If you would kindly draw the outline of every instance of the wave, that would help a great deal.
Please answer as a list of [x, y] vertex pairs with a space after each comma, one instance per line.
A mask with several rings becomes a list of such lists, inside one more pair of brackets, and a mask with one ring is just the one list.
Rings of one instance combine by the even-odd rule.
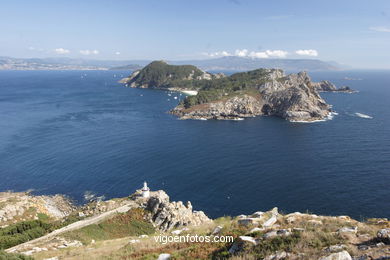
[[339, 115], [338, 114], [337, 112], [330, 112], [326, 118], [322, 119], [314, 120], [310, 121], [300, 120], [290, 120], [290, 122], [297, 123], [312, 123], [323, 122], [328, 121], [333, 119], [335, 115]]
[[373, 117], [366, 114], [356, 112], [355, 115], [361, 118], [370, 119], [374, 118]]

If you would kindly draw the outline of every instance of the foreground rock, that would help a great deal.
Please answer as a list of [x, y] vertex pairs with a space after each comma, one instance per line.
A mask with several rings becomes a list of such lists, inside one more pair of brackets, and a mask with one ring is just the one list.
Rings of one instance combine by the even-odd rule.
[[198, 226], [212, 221], [201, 211], [194, 211], [190, 202], [187, 202], [185, 206], [182, 201], [174, 202], [170, 202], [169, 197], [164, 191], [160, 190], [155, 192], [151, 192], [150, 197], [145, 199], [140, 196], [137, 199], [146, 210], [150, 212], [150, 217], [152, 221], [157, 228], [162, 231], [167, 231], [172, 229], [176, 229], [187, 226]]
[[319, 260], [352, 260], [352, 258], [348, 252], [346, 251], [342, 251], [340, 252], [331, 254], [331, 255], [324, 257], [319, 258]]

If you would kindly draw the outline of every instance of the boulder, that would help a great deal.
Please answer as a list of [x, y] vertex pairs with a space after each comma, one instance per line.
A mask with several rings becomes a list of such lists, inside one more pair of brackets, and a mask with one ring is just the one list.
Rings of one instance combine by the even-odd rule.
[[344, 251], [339, 252], [337, 253], [333, 253], [327, 256], [325, 256], [318, 259], [320, 260], [352, 260], [352, 258], [348, 252], [344, 250]]
[[345, 234], [357, 234], [358, 229], [355, 225], [355, 227], [344, 227], [340, 229], [337, 231], [340, 235]]
[[230, 248], [229, 251], [230, 254], [235, 254], [239, 252], [243, 251], [248, 248], [250, 248], [254, 246], [258, 243], [256, 239], [252, 237], [248, 236], [239, 236], [234, 242]]
[[390, 244], [390, 228], [384, 228], [386, 229], [382, 229], [377, 232], [377, 239], [382, 242], [386, 244]]
[[275, 252], [277, 253], [268, 256], [263, 259], [265, 260], [280, 260], [289, 259], [287, 258], [291, 255], [290, 254], [284, 251], [279, 251], [281, 252]]
[[157, 260], [170, 260], [171, 259], [171, 255], [166, 253], [161, 253], [163, 254], [160, 254]]

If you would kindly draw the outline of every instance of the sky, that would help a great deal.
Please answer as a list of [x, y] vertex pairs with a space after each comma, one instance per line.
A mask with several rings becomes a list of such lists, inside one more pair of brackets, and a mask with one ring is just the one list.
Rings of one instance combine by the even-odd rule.
[[0, 5], [0, 56], [23, 58], [65, 57], [95, 59], [129, 60], [134, 59], [156, 59], [179, 60], [214, 58], [224, 56], [237, 56], [262, 59], [273, 58], [305, 58], [332, 61], [351, 66], [353, 68], [390, 69], [390, 0], [384, 0], [330, 0], [324, 1], [302, 0], [206, 0], [65, 0], [28, 0], [1, 0]]

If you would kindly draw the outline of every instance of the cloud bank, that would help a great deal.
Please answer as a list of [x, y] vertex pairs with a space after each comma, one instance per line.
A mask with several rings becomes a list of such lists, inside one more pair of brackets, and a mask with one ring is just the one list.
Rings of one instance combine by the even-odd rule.
[[298, 55], [306, 56], [310, 56], [317, 57], [318, 55], [318, 51], [316, 50], [310, 49], [306, 49], [308, 50], [298, 50], [294, 52]]
[[[217, 57], [234, 56], [238, 57], [257, 58], [284, 58], [288, 56], [290, 54], [286, 51], [282, 50], [268, 50], [256, 52], [257, 51], [250, 51], [247, 49], [237, 49], [232, 53], [230, 53], [226, 51], [221, 51], [210, 53], [201, 53], [204, 55], [210, 57]], [[318, 56], [318, 52], [315, 50], [298, 50], [294, 53], [298, 55], [314, 56]]]

